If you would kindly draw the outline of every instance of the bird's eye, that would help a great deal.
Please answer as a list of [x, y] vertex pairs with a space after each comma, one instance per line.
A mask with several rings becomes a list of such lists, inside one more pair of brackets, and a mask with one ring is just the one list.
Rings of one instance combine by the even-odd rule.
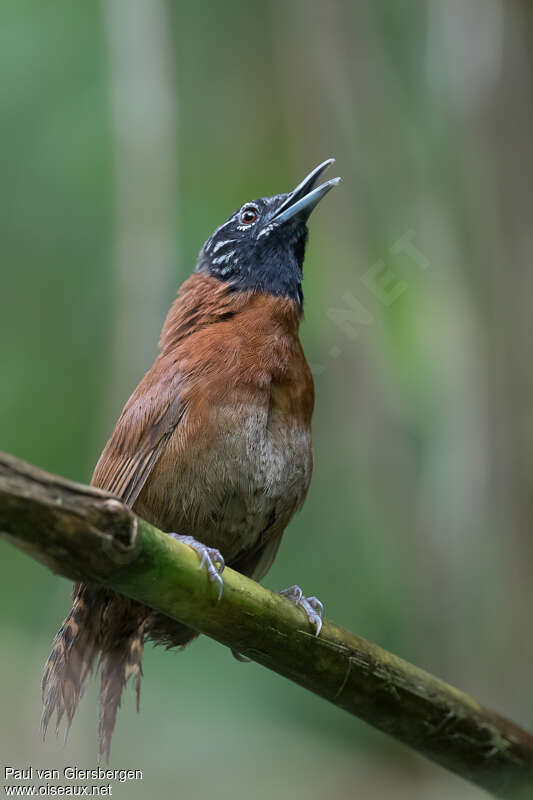
[[251, 225], [256, 221], [258, 214], [257, 210], [253, 206], [249, 206], [244, 208], [241, 212], [240, 217], [241, 223], [247, 225]]

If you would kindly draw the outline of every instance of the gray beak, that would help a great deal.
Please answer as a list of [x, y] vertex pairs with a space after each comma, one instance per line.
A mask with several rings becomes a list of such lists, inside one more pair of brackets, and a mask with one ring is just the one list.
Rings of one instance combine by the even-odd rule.
[[314, 208], [329, 191], [341, 181], [340, 177], [334, 178], [314, 189], [316, 182], [327, 167], [334, 163], [335, 159], [330, 158], [315, 168], [288, 196], [269, 221], [277, 226], [283, 224], [297, 215], [302, 215], [306, 220]]

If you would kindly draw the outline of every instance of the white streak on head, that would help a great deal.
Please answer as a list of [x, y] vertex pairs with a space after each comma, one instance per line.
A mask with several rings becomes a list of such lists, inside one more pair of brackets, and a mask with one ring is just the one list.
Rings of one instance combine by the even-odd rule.
[[213, 265], [223, 263], [230, 260], [232, 256], [234, 256], [236, 251], [234, 250], [233, 250], [226, 254], [213, 259], [212, 262]]
[[273, 222], [261, 230], [258, 234], [257, 238], [260, 238], [261, 236], [269, 234], [276, 226]]
[[222, 247], [235, 241], [234, 239], [229, 239], [231, 240], [225, 240], [218, 242], [217, 243], [213, 249], [213, 253], [215, 253]]
[[[217, 234], [224, 228], [235, 221], [238, 215], [239, 214], [234, 214], [231, 218], [217, 228], [211, 235], [207, 240], [203, 247], [203, 252], [209, 252], [211, 249], [214, 240]], [[216, 246], [215, 249], [216, 252]]]

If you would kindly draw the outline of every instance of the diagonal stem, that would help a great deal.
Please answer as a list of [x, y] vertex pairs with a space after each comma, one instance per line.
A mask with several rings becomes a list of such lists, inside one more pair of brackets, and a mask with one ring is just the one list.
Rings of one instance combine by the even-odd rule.
[[224, 572], [224, 590], [220, 603], [216, 602], [217, 589], [198, 568], [198, 557], [191, 549], [148, 524], [107, 493], [59, 478], [7, 455], [0, 455], [0, 535], [58, 573], [74, 580], [99, 583], [157, 609], [297, 683], [396, 738], [432, 760], [502, 798], [533, 798], [533, 736], [511, 722], [488, 710], [462, 692], [413, 665], [326, 620], [318, 639], [310, 628], [304, 613], [286, 600], [227, 567]]

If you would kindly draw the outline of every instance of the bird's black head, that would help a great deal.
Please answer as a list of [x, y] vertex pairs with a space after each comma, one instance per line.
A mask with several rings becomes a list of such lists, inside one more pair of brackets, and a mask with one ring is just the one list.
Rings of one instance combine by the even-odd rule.
[[307, 220], [312, 210], [331, 188], [339, 183], [340, 178], [333, 179], [314, 189], [320, 175], [335, 159], [329, 159], [317, 167], [291, 192], [246, 203], [209, 237], [200, 252], [195, 272], [205, 272], [239, 290], [265, 292], [289, 298], [301, 305], [303, 300], [301, 284], [303, 263], [307, 238]]

